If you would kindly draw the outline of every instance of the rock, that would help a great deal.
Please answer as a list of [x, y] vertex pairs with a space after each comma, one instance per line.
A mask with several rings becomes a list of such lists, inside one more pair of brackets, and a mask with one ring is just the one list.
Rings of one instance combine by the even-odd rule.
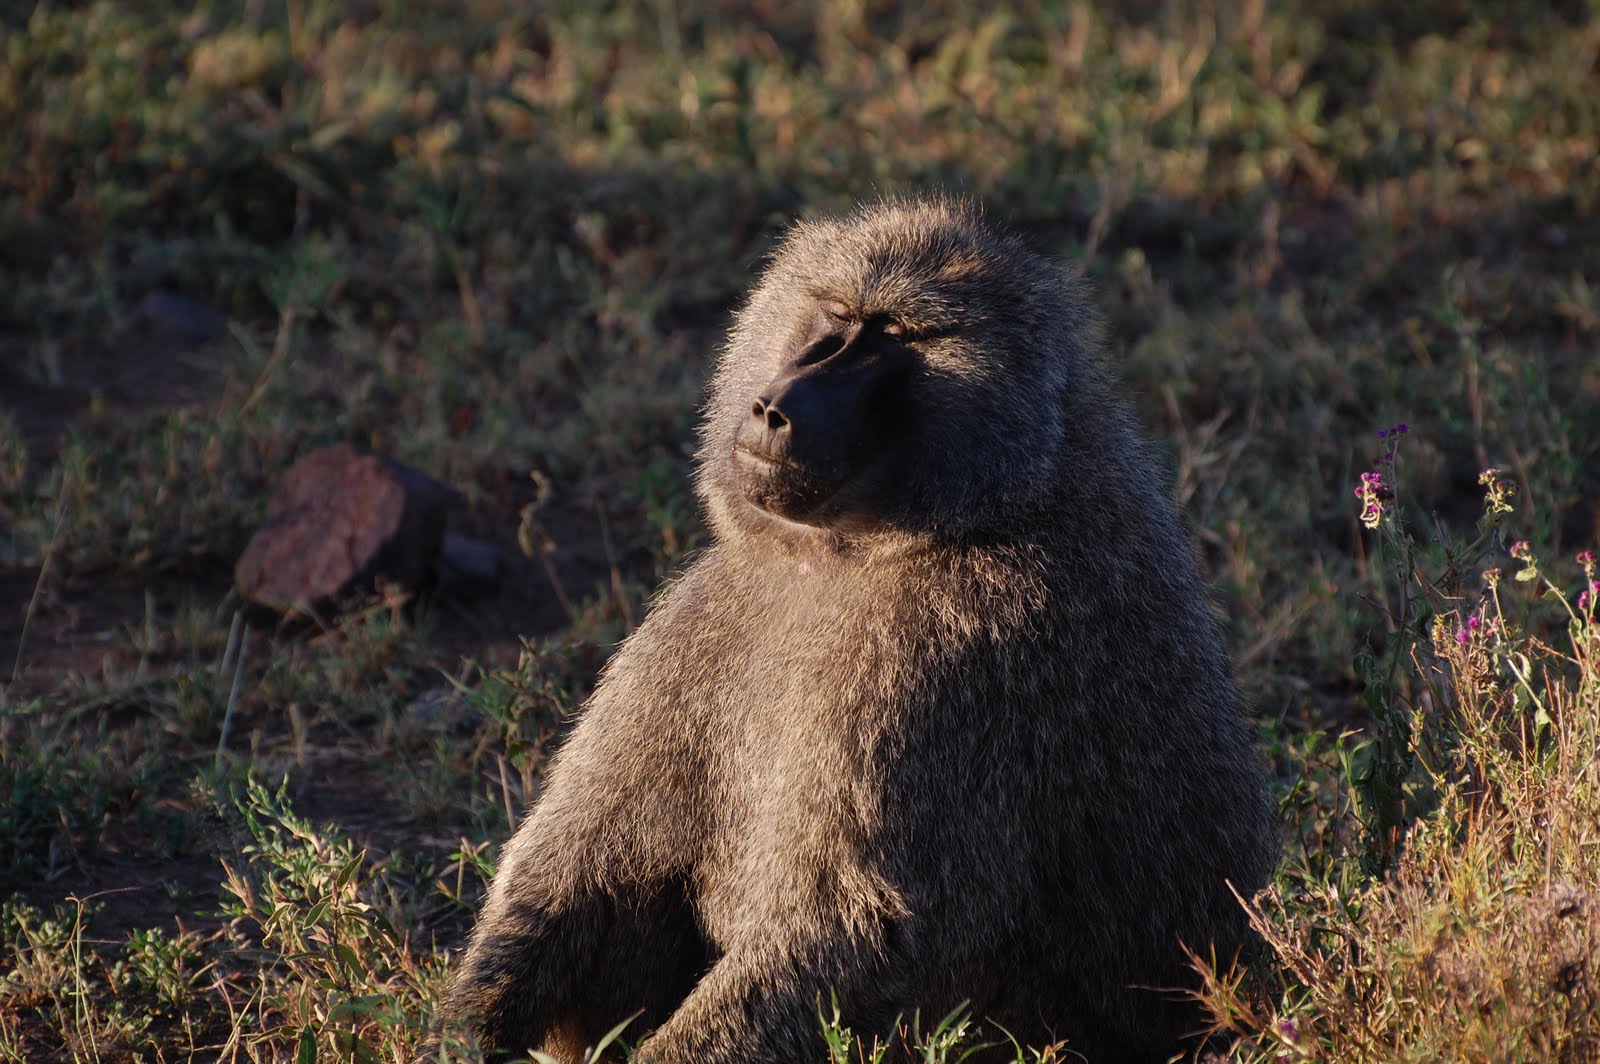
[[262, 527], [254, 536], [235, 567], [236, 586], [246, 600], [281, 611], [320, 613], [340, 597], [370, 589], [379, 575], [415, 592], [432, 583], [448, 510], [460, 498], [456, 492], [423, 473], [389, 458], [343, 444], [317, 450], [301, 458], [285, 474]]
[[441, 589], [467, 596], [488, 595], [499, 589], [503, 563], [502, 551], [492, 545], [452, 533], [446, 533], [441, 548], [438, 567]]
[[166, 290], [156, 290], [147, 294], [132, 311], [126, 324], [130, 327], [167, 334], [186, 344], [199, 345], [221, 339], [227, 332], [226, 318], [216, 310]]
[[434, 688], [422, 692], [408, 703], [405, 710], [406, 717], [420, 724], [453, 728], [472, 723], [478, 715], [471, 702], [461, 691], [453, 688]]

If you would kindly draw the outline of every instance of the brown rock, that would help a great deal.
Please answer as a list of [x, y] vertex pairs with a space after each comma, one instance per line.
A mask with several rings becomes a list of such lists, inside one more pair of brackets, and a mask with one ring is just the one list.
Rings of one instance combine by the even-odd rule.
[[429, 476], [385, 456], [368, 453], [346, 443], [316, 450], [297, 461], [287, 472], [268, 510], [266, 522], [253, 538], [236, 565], [235, 582], [244, 599], [276, 609], [318, 613], [340, 597], [370, 588], [378, 575], [414, 591], [432, 582], [448, 509], [460, 496]]

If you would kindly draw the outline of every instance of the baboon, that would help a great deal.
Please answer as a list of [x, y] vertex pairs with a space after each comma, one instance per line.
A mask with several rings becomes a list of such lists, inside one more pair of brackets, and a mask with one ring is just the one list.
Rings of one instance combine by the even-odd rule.
[[1239, 901], [1265, 882], [1270, 852], [1265, 786], [1202, 582], [1157, 464], [1110, 380], [1083, 282], [960, 202], [925, 199], [881, 202], [842, 220], [801, 223], [785, 238], [730, 331], [705, 406], [696, 482], [713, 539], [618, 650], [549, 771], [546, 789], [506, 849], [449, 1000], [488, 1047], [540, 1048], [568, 1061], [639, 1009], [636, 1059], [654, 1064], [797, 1064], [825, 1059], [818, 1012], [835, 1000], [853, 1031], [894, 1041], [897, 1022], [938, 1016], [966, 1001], [975, 1016], [1036, 1047], [1060, 1039], [1091, 1062], [1165, 1060], [1202, 1026], [1183, 947], [1229, 960], [1250, 937]]

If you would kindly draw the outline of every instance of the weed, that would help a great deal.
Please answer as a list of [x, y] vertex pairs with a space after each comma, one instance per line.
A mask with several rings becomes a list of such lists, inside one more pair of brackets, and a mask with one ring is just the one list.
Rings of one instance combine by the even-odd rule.
[[250, 839], [244, 846], [245, 863], [224, 862], [225, 888], [233, 898], [223, 908], [247, 939], [260, 938], [246, 1012], [239, 1013], [230, 1039], [269, 1057], [293, 1044], [297, 1060], [325, 1051], [342, 1060], [409, 1060], [423, 1043], [419, 1018], [433, 1015], [444, 972], [438, 960], [418, 959], [392, 919], [398, 912], [380, 899], [372, 873], [362, 874], [367, 856], [337, 832], [318, 830], [290, 809], [284, 787], [273, 793], [252, 779], [236, 802]]
[[[1502, 529], [1513, 518], [1512, 487], [1494, 468], [1481, 474], [1485, 505], [1475, 538], [1457, 540], [1437, 525], [1428, 547], [1414, 538], [1402, 515], [1396, 448], [1384, 452], [1384, 475], [1364, 474], [1358, 490], [1364, 523], [1378, 533], [1390, 566], [1391, 639], [1385, 662], [1374, 659], [1366, 672], [1377, 737], [1342, 750], [1350, 787], [1342, 816], [1359, 823], [1365, 840], [1344, 851], [1307, 855], [1251, 905], [1253, 923], [1272, 950], [1273, 972], [1254, 984], [1213, 977], [1207, 996], [1221, 1026], [1240, 1036], [1238, 1060], [1334, 1059], [1352, 1062], [1443, 1059], [1583, 1061], [1600, 1052], [1600, 866], [1594, 830], [1600, 818], [1600, 631], [1594, 620], [1593, 552], [1580, 553], [1581, 590], [1560, 586], [1542, 571], [1526, 540], [1502, 546]], [[1478, 571], [1484, 557], [1506, 557], [1514, 577], [1497, 566]]]

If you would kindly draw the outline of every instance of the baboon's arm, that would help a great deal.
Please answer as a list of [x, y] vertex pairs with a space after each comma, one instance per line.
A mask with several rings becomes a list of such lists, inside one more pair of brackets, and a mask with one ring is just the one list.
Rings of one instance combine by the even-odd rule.
[[789, 1064], [821, 1058], [819, 1007], [836, 990], [841, 999], [882, 996], [891, 970], [882, 955], [870, 953], [865, 943], [854, 953], [844, 941], [827, 944], [828, 956], [806, 956], [791, 943], [777, 942], [728, 953], [719, 959], [670, 1018], [640, 1045], [634, 1064]]
[[571, 1008], [573, 992], [585, 982], [606, 922], [603, 905], [598, 898], [568, 898], [555, 905], [552, 898], [539, 898], [537, 888], [499, 892], [487, 904], [470, 947], [453, 982], [448, 1011], [457, 1018], [470, 1019], [485, 1048], [522, 1049], [542, 1043], [551, 1025]]
[[686, 787], [674, 788], [676, 766], [661, 757], [662, 737], [657, 734], [653, 745], [642, 740], [642, 722], [610, 692], [602, 691], [552, 766], [547, 790], [504, 851], [489, 896], [452, 987], [449, 1012], [470, 1021], [487, 1047], [532, 1048], [615, 997], [619, 998], [607, 1026], [649, 1001], [635, 972], [653, 963], [655, 955], [683, 950], [681, 922], [666, 901], [690, 856], [683, 841], [685, 804], [693, 800]]

